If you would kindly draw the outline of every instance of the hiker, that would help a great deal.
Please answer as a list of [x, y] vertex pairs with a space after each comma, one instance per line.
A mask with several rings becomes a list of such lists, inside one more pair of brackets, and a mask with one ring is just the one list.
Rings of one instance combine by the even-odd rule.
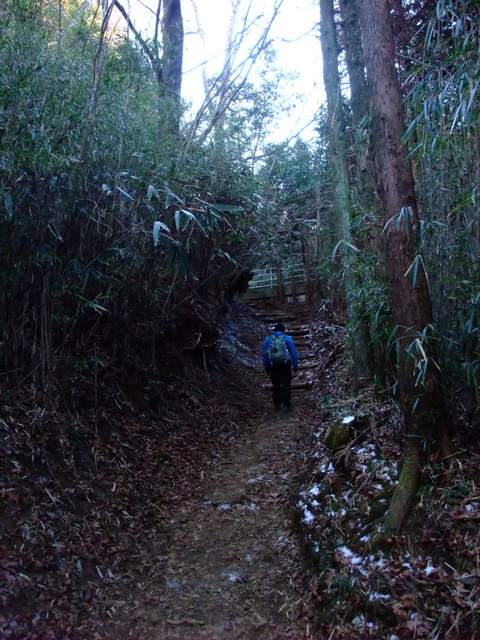
[[285, 327], [283, 323], [279, 322], [275, 325], [273, 335], [270, 335], [265, 338], [262, 352], [264, 369], [270, 376], [272, 382], [273, 388], [272, 394], [275, 410], [279, 410], [283, 406], [283, 411], [291, 411], [290, 397], [291, 391], [292, 367], [295, 374], [298, 369], [298, 357], [296, 348], [293, 340], [289, 335], [284, 335]]

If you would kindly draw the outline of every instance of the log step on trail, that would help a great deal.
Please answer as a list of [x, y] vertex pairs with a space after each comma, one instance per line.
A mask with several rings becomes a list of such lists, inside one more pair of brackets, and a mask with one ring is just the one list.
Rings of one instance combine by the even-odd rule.
[[254, 311], [255, 315], [258, 319], [263, 320], [267, 320], [272, 322], [281, 321], [292, 321], [296, 320], [297, 316], [291, 313], [283, 311]]
[[[313, 381], [309, 380], [311, 381], [295, 382], [295, 381], [291, 383], [291, 389], [294, 390], [302, 390], [313, 387]], [[263, 385], [263, 388], [272, 390], [272, 385], [267, 383]]]

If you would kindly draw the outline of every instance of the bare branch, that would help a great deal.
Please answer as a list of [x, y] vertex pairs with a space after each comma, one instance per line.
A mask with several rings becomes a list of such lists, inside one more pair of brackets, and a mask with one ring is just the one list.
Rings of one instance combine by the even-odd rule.
[[113, 0], [113, 3], [121, 13], [135, 37], [138, 41], [151, 63], [154, 70], [158, 68], [159, 63], [158, 59], [151, 50], [148, 44], [143, 38], [140, 33], [136, 28], [131, 19], [128, 13], [123, 6], [118, 0]]

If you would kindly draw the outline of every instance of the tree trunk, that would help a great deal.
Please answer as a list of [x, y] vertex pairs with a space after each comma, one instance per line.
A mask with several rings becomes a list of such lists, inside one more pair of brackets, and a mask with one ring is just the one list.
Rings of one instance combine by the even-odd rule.
[[361, 10], [358, 0], [339, 0], [346, 64], [348, 73], [350, 90], [350, 104], [352, 113], [355, 136], [355, 147], [357, 176], [358, 202], [363, 212], [371, 212], [380, 208], [380, 202], [376, 190], [376, 179], [371, 135], [364, 135], [367, 125], [366, 121], [369, 113], [368, 94], [359, 21], [359, 14]]
[[306, 225], [301, 226], [301, 236], [302, 260], [304, 268], [304, 279], [305, 297], [308, 302], [313, 302], [314, 300], [311, 288], [312, 276], [311, 278], [310, 253], [310, 247], [311, 229]]
[[183, 20], [181, 8], [181, 0], [163, 0], [162, 39], [163, 49], [161, 77], [159, 81], [159, 86], [161, 106], [163, 112], [166, 131], [176, 136], [179, 130], [181, 107], [180, 101], [183, 66], [183, 47], [184, 37]]
[[344, 273], [348, 315], [351, 330], [356, 382], [361, 386], [371, 380], [373, 367], [368, 327], [355, 299], [361, 287], [359, 278], [354, 269], [355, 256], [352, 247], [350, 186], [347, 165], [347, 148], [344, 117], [338, 69], [338, 48], [335, 28], [333, 0], [320, 0], [321, 18], [321, 40], [323, 59], [324, 79], [327, 101], [329, 125], [330, 151], [335, 187], [335, 206], [337, 213], [339, 237], [343, 244], [341, 251]]
[[419, 222], [412, 169], [402, 142], [404, 123], [400, 90], [395, 64], [388, 0], [364, 0], [361, 15], [362, 38], [370, 97], [370, 113], [378, 183], [383, 207], [386, 260], [391, 309], [395, 326], [399, 357], [399, 397], [403, 408], [407, 440], [410, 444], [405, 469], [402, 473], [386, 518], [385, 534], [398, 533], [403, 525], [420, 480], [420, 466], [427, 451], [449, 455], [453, 450], [447, 428], [447, 423], [441, 390], [441, 376], [435, 362], [434, 346], [431, 337], [433, 330], [432, 308], [423, 261], [418, 253]]
[[[158, 85], [159, 97], [159, 136], [162, 146], [177, 147], [181, 112], [181, 88], [183, 65], [183, 45], [184, 39], [183, 20], [181, 8], [181, 0], [159, 0], [155, 18], [154, 35], [152, 42], [145, 40], [132, 21], [128, 12], [119, 0], [111, 0], [122, 15], [149, 60]], [[160, 48], [158, 37], [160, 17], [163, 2], [163, 17], [161, 22], [162, 42], [162, 56], [160, 57]]]
[[[345, 58], [348, 73], [350, 90], [350, 104], [353, 122], [355, 158], [355, 176], [353, 180], [356, 197], [353, 204], [362, 212], [364, 223], [377, 229], [365, 229], [355, 239], [357, 247], [362, 250], [366, 249], [375, 254], [379, 254], [378, 238], [381, 238], [381, 221], [376, 213], [382, 208], [377, 192], [375, 164], [374, 166], [372, 138], [368, 122], [369, 109], [368, 92], [359, 20], [359, 14], [362, 9], [359, 0], [339, 0]], [[388, 346], [376, 338], [371, 345], [372, 359], [376, 379], [382, 384], [386, 384], [385, 356]], [[375, 309], [370, 308], [368, 319], [369, 332], [372, 337], [372, 329], [377, 323], [375, 319]], [[376, 268], [380, 281], [386, 280], [382, 261], [378, 261]]]
[[284, 302], [284, 288], [283, 279], [282, 268], [281, 264], [277, 264], [277, 278], [278, 296], [280, 303], [283, 304]]

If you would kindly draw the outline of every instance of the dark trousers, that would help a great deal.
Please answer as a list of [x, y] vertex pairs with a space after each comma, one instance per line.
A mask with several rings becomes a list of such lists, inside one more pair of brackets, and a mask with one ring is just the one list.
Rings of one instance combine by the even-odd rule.
[[270, 375], [273, 387], [272, 395], [275, 406], [278, 407], [282, 404], [287, 407], [290, 407], [291, 383], [292, 376], [291, 365], [289, 364], [274, 365], [270, 370]]

